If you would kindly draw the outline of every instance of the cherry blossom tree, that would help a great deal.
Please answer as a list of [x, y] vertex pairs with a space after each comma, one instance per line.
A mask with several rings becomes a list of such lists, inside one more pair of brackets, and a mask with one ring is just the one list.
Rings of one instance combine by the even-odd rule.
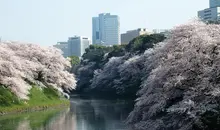
[[116, 94], [116, 89], [113, 88], [113, 87], [115, 83], [115, 79], [119, 78], [118, 67], [120, 65], [125, 61], [124, 57], [111, 57], [108, 62], [105, 64], [103, 69], [99, 69], [94, 71], [94, 76], [92, 80], [91, 79], [92, 84], [91, 85], [91, 89], [94, 91], [100, 92], [104, 92], [110, 94]]
[[220, 25], [206, 24], [200, 21], [196, 20], [174, 28], [171, 33], [171, 37], [153, 49], [146, 52], [145, 55], [146, 59], [145, 64], [145, 76], [142, 81], [141, 89], [138, 93], [139, 97], [136, 101], [135, 108], [130, 114], [127, 121], [132, 126], [134, 130], [150, 130], [173, 129], [177, 130], [208, 129], [217, 130], [220, 126], [219, 120], [220, 116], [219, 106], [220, 96], [220, 72]]
[[76, 82], [73, 74], [71, 74], [67, 71], [71, 66], [69, 61], [62, 56], [61, 51], [52, 47], [45, 48], [37, 45], [31, 44], [27, 44], [16, 42], [2, 42], [0, 45], [0, 84], [8, 88], [21, 99], [28, 99], [28, 94], [33, 84], [37, 85], [41, 87], [52, 86], [61, 92], [65, 89], [67, 91], [75, 88]]

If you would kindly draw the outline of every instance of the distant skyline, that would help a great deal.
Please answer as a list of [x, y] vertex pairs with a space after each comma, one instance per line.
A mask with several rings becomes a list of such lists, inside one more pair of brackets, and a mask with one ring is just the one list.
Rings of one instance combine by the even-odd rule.
[[155, 29], [169, 29], [177, 25], [184, 23], [197, 16], [197, 11], [202, 10], [209, 7], [209, 0], [186, 0], [182, 1], [172, 0], [111, 0], [62, 0], [0, 0], [0, 37], [4, 40], [12, 40], [28, 42], [45, 46], [51, 46], [60, 41], [65, 41], [69, 37], [76, 35], [92, 37], [92, 17], [96, 16], [101, 13], [110, 13], [114, 15], [118, 15], [120, 18], [121, 33], [138, 28], [146, 28], [150, 30]]

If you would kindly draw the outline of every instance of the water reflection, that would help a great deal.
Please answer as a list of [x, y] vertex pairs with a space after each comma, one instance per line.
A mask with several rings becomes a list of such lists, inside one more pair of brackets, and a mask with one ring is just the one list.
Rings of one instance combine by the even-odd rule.
[[71, 102], [70, 108], [62, 110], [50, 110], [46, 111], [29, 113], [16, 115], [9, 115], [0, 117], [0, 130], [127, 130], [125, 125], [123, 122], [128, 115], [132, 108], [132, 102], [123, 100], [101, 100], [93, 99], [77, 98], [75, 97]]

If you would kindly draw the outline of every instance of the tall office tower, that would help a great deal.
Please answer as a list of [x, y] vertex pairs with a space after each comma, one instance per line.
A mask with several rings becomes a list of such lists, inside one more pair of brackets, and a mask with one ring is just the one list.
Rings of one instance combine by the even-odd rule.
[[220, 6], [220, 0], [209, 0], [209, 8], [218, 7]]
[[88, 48], [91, 43], [90, 39], [86, 37], [78, 36], [74, 36], [76, 37], [70, 37], [68, 41], [68, 51], [69, 49], [68, 53], [69, 52], [68, 56], [76, 56], [80, 57], [85, 53], [85, 49]]
[[215, 22], [220, 20], [220, 0], [209, 0], [209, 8], [199, 11], [198, 12], [198, 17], [202, 20], [208, 22], [206, 21], [210, 21]]
[[98, 17], [93, 17], [92, 20], [92, 36], [93, 44], [103, 45], [106, 46], [115, 45], [119, 45], [121, 40], [120, 37], [120, 26], [119, 17], [116, 15], [112, 15], [109, 13], [105, 13], [107, 14], [102, 13], [101, 15], [100, 13]]
[[68, 42], [59, 42], [55, 45], [52, 46], [55, 47], [61, 50], [63, 53], [62, 55], [65, 57], [68, 57]]

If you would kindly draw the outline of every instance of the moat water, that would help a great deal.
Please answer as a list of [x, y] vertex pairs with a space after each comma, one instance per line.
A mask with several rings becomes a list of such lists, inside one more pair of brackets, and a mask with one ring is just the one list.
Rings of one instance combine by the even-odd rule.
[[129, 130], [124, 122], [129, 114], [133, 107], [133, 102], [130, 100], [109, 100], [97, 99], [85, 97], [73, 96], [70, 101], [71, 103], [70, 108], [57, 109], [53, 109], [44, 111], [27, 113], [10, 115], [0, 116], [0, 130]]

